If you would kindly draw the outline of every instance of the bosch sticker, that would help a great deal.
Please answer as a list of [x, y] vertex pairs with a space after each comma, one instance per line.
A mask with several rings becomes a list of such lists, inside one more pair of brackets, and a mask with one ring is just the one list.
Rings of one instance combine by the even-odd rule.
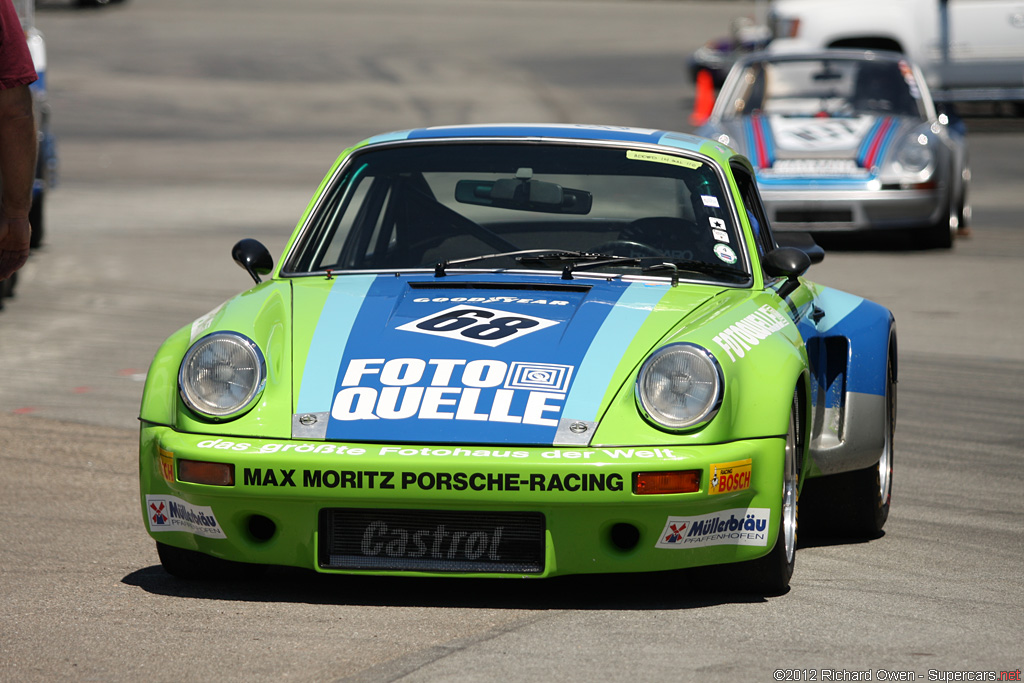
[[711, 474], [708, 495], [714, 495], [728, 493], [749, 489], [751, 481], [752, 467], [752, 459], [723, 463], [711, 464]]
[[173, 460], [174, 456], [173, 452], [168, 451], [158, 445], [158, 462], [159, 470], [165, 481], [171, 483], [175, 482], [174, 464]]

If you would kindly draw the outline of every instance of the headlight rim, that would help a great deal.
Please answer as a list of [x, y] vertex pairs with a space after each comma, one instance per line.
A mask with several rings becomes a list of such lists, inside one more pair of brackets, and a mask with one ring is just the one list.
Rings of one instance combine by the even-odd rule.
[[[902, 141], [893, 158], [893, 170], [906, 181], [923, 182], [934, 176], [937, 161], [936, 154], [931, 141], [924, 133], [917, 132], [909, 135]], [[921, 153], [928, 159], [922, 164], [910, 164], [908, 157], [916, 152]]]
[[[229, 421], [238, 418], [250, 411], [264, 391], [267, 380], [267, 365], [265, 356], [257, 343], [242, 333], [230, 330], [218, 330], [202, 336], [193, 342], [183, 356], [179, 366], [178, 379], [179, 394], [184, 404], [190, 411], [204, 419], [217, 422]], [[201, 347], [212, 342], [214, 338], [230, 338], [241, 346], [251, 354], [258, 370], [258, 379], [247, 393], [245, 400], [228, 410], [220, 411], [210, 411], [207, 404], [200, 404], [186, 389], [187, 384], [185, 375], [188, 362]]]
[[[725, 377], [722, 367], [713, 353], [705, 347], [694, 342], [682, 341], [664, 345], [650, 354], [641, 366], [634, 384], [634, 395], [638, 410], [644, 419], [650, 424], [660, 430], [672, 433], [681, 433], [692, 432], [703, 428], [713, 420], [721, 408], [724, 398]], [[683, 424], [670, 424], [657, 418], [645, 399], [642, 388], [645, 374], [655, 360], [677, 348], [685, 346], [693, 349], [710, 364], [714, 371], [716, 382], [714, 398], [696, 418]]]

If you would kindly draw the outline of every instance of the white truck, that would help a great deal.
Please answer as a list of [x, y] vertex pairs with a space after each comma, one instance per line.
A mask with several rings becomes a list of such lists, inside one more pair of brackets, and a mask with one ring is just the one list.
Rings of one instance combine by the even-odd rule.
[[937, 101], [973, 102], [1013, 102], [1019, 114], [1024, 115], [1024, 0], [774, 0], [769, 4], [768, 21], [773, 37], [769, 48], [773, 50], [855, 47], [892, 50], [905, 53], [920, 66]]

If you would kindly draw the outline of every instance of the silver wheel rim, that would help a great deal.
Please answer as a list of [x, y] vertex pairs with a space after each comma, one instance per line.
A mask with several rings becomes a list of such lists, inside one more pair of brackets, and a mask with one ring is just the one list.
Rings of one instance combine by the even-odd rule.
[[796, 545], [797, 516], [797, 482], [796, 471], [797, 449], [796, 424], [795, 414], [791, 414], [789, 430], [787, 435], [785, 449], [784, 476], [782, 498], [783, 538], [787, 562], [791, 564], [794, 560]]
[[879, 500], [882, 507], [889, 501], [891, 493], [892, 454], [896, 404], [896, 386], [892, 379], [892, 372], [890, 367], [887, 371], [887, 403], [885, 417], [885, 441], [882, 453], [878, 462]]

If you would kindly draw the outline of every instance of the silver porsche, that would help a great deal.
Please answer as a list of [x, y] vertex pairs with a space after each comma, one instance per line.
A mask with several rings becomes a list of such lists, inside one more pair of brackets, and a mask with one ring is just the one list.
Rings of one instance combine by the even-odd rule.
[[970, 220], [968, 151], [965, 125], [951, 112], [937, 110], [919, 69], [903, 55], [890, 52], [846, 49], [795, 53], [758, 52], [741, 59], [731, 68], [708, 121], [695, 132], [723, 143], [746, 155], [755, 166], [759, 188], [775, 232], [903, 231], [912, 235], [916, 245], [949, 249], [957, 232], [966, 230]]

